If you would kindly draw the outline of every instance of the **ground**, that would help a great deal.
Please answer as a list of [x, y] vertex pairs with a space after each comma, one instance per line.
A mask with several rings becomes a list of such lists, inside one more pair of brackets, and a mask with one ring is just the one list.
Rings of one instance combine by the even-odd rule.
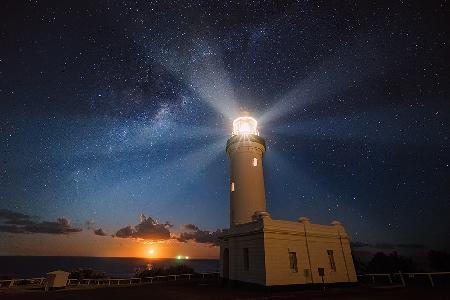
[[181, 281], [161, 282], [147, 285], [97, 288], [70, 289], [45, 292], [40, 290], [0, 289], [0, 299], [4, 300], [13, 299], [87, 299], [124, 299], [128, 300], [137, 299], [178, 299], [188, 300], [193, 299], [212, 299], [216, 300], [235, 299], [249, 299], [253, 300], [272, 299], [384, 299], [449, 299], [450, 287], [413, 287], [405, 288], [398, 286], [372, 288], [363, 286], [332, 288], [327, 288], [324, 293], [320, 288], [313, 289], [295, 288], [267, 289], [250, 286], [227, 286], [215, 280], [193, 280], [191, 281]]

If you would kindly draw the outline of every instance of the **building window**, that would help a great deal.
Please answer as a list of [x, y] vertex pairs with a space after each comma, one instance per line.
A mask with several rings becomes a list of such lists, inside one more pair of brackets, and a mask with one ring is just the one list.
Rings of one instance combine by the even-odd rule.
[[258, 163], [258, 162], [257, 158], [253, 158], [253, 166], [255, 166], [256, 167]]
[[247, 248], [243, 248], [243, 266], [245, 271], [248, 271], [249, 269], [249, 249]]
[[234, 182], [231, 182], [231, 192], [234, 192], [235, 190], [235, 186]]
[[289, 255], [290, 269], [292, 272], [296, 273], [298, 272], [297, 261], [296, 252], [289, 252]]
[[330, 267], [332, 271], [336, 271], [336, 266], [334, 256], [333, 250], [327, 250], [328, 257], [329, 259]]

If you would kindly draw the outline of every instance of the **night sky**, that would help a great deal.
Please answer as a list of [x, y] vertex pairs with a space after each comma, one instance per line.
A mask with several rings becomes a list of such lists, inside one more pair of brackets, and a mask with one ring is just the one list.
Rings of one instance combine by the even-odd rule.
[[[232, 130], [232, 120], [247, 111], [258, 120], [260, 135], [266, 139], [268, 147], [264, 160], [267, 206], [273, 218], [293, 220], [306, 215], [312, 222], [327, 224], [334, 220], [342, 221], [355, 244], [368, 247], [380, 244], [406, 248], [448, 248], [450, 239], [450, 161], [449, 146], [450, 92], [449, 5], [448, 1], [415, 4], [404, 1], [365, 2], [267, 2], [251, 1], [238, 4], [226, 2], [112, 1], [1, 1], [0, 10], [0, 234], [0, 254], [143, 255], [140, 251], [128, 250], [158, 240], [167, 247], [158, 256], [175, 255], [179, 249], [195, 257], [218, 255], [210, 239], [229, 226], [228, 167], [225, 146]], [[40, 239], [63, 249], [57, 252], [41, 245]]]

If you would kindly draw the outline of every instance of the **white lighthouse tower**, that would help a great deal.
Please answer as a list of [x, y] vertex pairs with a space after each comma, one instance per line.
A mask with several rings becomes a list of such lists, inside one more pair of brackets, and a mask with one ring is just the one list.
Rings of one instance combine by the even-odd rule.
[[307, 217], [302, 217], [295, 221], [278, 220], [272, 219], [266, 209], [265, 189], [263, 167], [263, 157], [266, 150], [265, 140], [259, 136], [257, 121], [248, 115], [234, 119], [232, 136], [227, 140], [226, 151], [230, 160], [230, 230], [220, 239], [220, 271], [223, 278], [269, 286], [276, 285], [307, 284], [324, 283], [331, 283], [356, 282], [356, 275], [351, 254], [349, 238], [342, 224], [335, 220], [329, 225], [312, 224]]
[[254, 118], [246, 116], [238, 118], [233, 122], [233, 131], [232, 136], [227, 142], [226, 150], [230, 160], [230, 227], [254, 221], [255, 213], [266, 211], [266, 206], [263, 167], [263, 156], [266, 149], [265, 140], [259, 136], [257, 129], [257, 122]]

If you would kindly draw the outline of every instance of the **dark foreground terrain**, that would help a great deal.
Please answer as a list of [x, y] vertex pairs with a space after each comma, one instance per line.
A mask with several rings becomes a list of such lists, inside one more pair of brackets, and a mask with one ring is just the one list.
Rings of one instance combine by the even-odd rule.
[[450, 287], [419, 287], [403, 288], [398, 286], [382, 287], [367, 287], [359, 286], [351, 287], [329, 288], [324, 292], [320, 289], [305, 289], [299, 288], [267, 289], [250, 286], [231, 286], [222, 284], [215, 280], [201, 281], [194, 280], [190, 281], [179, 281], [163, 282], [145, 285], [116, 287], [69, 289], [45, 292], [40, 290], [6, 289], [0, 290], [0, 300], [15, 299], [121, 299], [127, 300], [138, 299], [174, 299], [178, 300], [201, 299], [211, 299], [215, 300], [226, 299], [250, 299], [254, 300], [263, 299], [384, 299], [450, 299]]

